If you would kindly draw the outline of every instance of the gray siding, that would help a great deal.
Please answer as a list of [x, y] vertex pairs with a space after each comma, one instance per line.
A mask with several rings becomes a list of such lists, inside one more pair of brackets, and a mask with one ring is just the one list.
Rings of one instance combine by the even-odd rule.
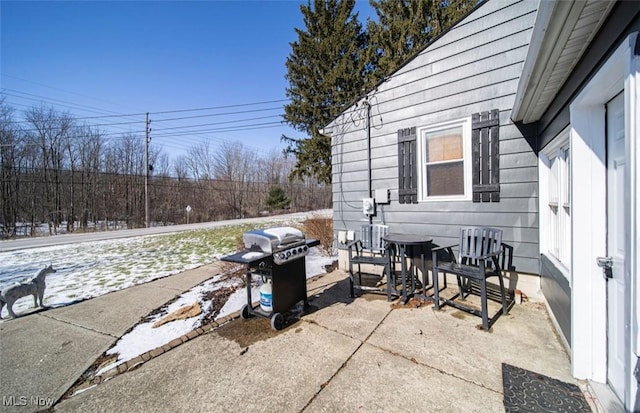
[[[429, 234], [438, 245], [456, 243], [460, 225], [489, 225], [504, 229], [504, 241], [514, 246], [514, 263], [518, 271], [539, 273], [537, 160], [535, 153], [520, 131], [510, 120], [510, 114], [535, 18], [537, 2], [490, 0], [406, 64], [368, 96], [371, 107], [371, 173], [372, 189], [390, 189], [391, 203], [378, 206], [378, 212], [373, 221], [387, 223], [393, 232]], [[474, 203], [470, 201], [436, 202], [421, 202], [417, 204], [399, 204], [398, 199], [398, 165], [397, 129], [429, 126], [440, 122], [468, 118], [474, 113], [493, 110], [500, 110], [500, 203]], [[333, 155], [333, 194], [334, 230], [353, 230], [369, 220], [361, 211], [362, 199], [368, 196], [366, 108], [360, 103], [350, 108], [324, 130], [332, 135]]]
[[541, 257], [541, 278], [540, 287], [559, 327], [561, 332], [565, 338], [567, 343], [571, 344], [571, 288], [565, 276], [560, 272], [552, 261], [543, 254]]

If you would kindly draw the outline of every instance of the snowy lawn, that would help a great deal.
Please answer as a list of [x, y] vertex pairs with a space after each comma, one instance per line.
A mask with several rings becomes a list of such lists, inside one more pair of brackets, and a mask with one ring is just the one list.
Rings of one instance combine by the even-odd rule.
[[[0, 290], [34, 275], [46, 265], [52, 264], [57, 273], [47, 275], [44, 305], [50, 307], [57, 307], [108, 293], [201, 266], [215, 261], [220, 257], [238, 249], [243, 232], [257, 227], [274, 226], [273, 222], [256, 224], [231, 226], [220, 228], [127, 238], [123, 239], [81, 243], [42, 248], [36, 248], [0, 253]], [[33, 297], [20, 298], [12, 309], [18, 314], [33, 307]], [[8, 311], [4, 308], [0, 316], [7, 317]]]
[[[52, 264], [57, 273], [47, 275], [44, 302], [46, 307], [58, 307], [171, 275], [217, 261], [220, 257], [236, 251], [241, 247], [242, 233], [251, 229], [286, 225], [297, 226], [297, 222], [264, 222], [259, 224], [241, 225], [87, 243], [83, 243], [0, 253], [0, 290], [35, 274], [46, 265]], [[121, 338], [106, 354], [113, 356], [113, 362], [103, 367], [97, 374], [107, 371], [150, 350], [157, 348], [202, 325], [211, 314], [212, 306], [219, 310], [214, 319], [220, 318], [239, 310], [246, 302], [246, 290], [242, 285], [243, 279], [225, 274], [212, 274], [212, 278], [188, 291], [149, 316]], [[321, 256], [317, 248], [312, 248], [306, 258], [307, 279], [326, 272], [324, 267], [332, 263], [336, 257]], [[202, 314], [183, 320], [178, 319], [153, 329], [153, 324], [166, 315], [197, 302], [201, 305]], [[33, 298], [29, 296], [18, 299], [12, 309], [18, 314], [33, 307]], [[252, 291], [252, 297], [259, 297], [259, 284], [255, 284]], [[228, 299], [223, 303], [213, 303], [213, 297], [222, 297]], [[8, 317], [8, 310], [2, 309], [1, 317]], [[220, 289], [225, 289], [223, 294], [211, 294]]]

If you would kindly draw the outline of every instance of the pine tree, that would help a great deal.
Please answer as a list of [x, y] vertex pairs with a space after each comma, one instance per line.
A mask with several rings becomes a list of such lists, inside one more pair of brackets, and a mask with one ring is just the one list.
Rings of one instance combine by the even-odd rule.
[[377, 22], [369, 20], [367, 27], [368, 34], [372, 46], [369, 50], [368, 58], [371, 62], [374, 69], [372, 80], [375, 84], [390, 74], [417, 52], [423, 49], [427, 44], [461, 18], [476, 5], [477, 0], [370, 0], [370, 4], [375, 10], [378, 18]]
[[478, 0], [370, 0], [370, 4], [376, 11], [378, 22], [368, 21], [366, 33], [362, 31], [362, 27], [353, 11], [355, 0], [313, 0], [313, 9], [310, 1], [300, 7], [307, 30], [297, 29], [298, 41], [291, 43], [292, 51], [286, 62], [288, 87], [286, 92], [291, 101], [285, 108], [285, 120], [293, 128], [308, 135], [301, 139], [281, 136], [288, 145], [284, 153], [296, 156], [296, 162], [289, 179], [301, 179], [314, 176], [320, 183], [331, 183], [331, 138], [320, 133], [320, 129], [338, 116], [347, 107], [391, 73], [436, 37], [469, 12]]
[[289, 205], [291, 201], [287, 197], [283, 189], [279, 186], [275, 186], [271, 188], [271, 189], [266, 200], [266, 206], [269, 211], [284, 209]]
[[291, 102], [285, 106], [285, 120], [290, 126], [299, 131], [305, 133], [307, 137], [300, 139], [282, 136], [282, 140], [288, 143], [284, 153], [295, 155], [297, 160], [289, 178], [301, 180], [305, 177], [314, 177], [321, 183], [331, 183], [331, 138], [320, 133], [320, 129], [325, 126], [356, 98], [361, 95], [367, 68], [362, 55], [366, 42], [362, 27], [353, 11], [355, 0], [314, 0], [312, 9], [310, 0], [300, 7], [307, 30], [295, 29], [299, 39], [291, 44], [292, 51], [286, 62], [288, 86], [286, 93]]
[[439, 1], [431, 1], [431, 30], [434, 37], [439, 35], [465, 16], [478, 2], [478, 0], [444, 0]]
[[376, 13], [379, 21], [368, 21], [367, 29], [371, 40], [370, 58], [375, 69], [375, 78], [378, 80], [390, 74], [403, 62], [407, 59], [415, 48], [427, 43], [431, 38], [429, 22], [430, 12], [430, 4], [424, 1], [402, 0], [369, 0]]

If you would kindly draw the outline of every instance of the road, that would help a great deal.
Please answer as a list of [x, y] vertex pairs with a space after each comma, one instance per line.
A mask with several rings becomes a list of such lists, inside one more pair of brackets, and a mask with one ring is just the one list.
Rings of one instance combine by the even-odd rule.
[[313, 216], [332, 216], [332, 209], [296, 213], [273, 216], [241, 219], [178, 225], [126, 230], [108, 231], [85, 233], [78, 233], [15, 239], [11, 240], [0, 241], [0, 252], [6, 252], [25, 249], [44, 247], [84, 242], [92, 242], [113, 239], [125, 238], [137, 236], [153, 235], [165, 233], [170, 233], [240, 224], [269, 221], [285, 221], [293, 219], [302, 219]]

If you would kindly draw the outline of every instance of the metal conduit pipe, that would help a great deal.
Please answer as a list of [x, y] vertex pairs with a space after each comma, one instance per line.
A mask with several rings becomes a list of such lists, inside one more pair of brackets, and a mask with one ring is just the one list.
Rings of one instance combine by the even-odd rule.
[[[366, 99], [364, 103], [366, 106], [366, 125], [367, 147], [367, 159], [368, 181], [368, 194], [369, 198], [373, 198], [372, 183], [371, 150], [371, 137], [370, 118], [371, 106]], [[369, 224], [373, 224], [373, 215], [368, 215], [369, 220]]]

